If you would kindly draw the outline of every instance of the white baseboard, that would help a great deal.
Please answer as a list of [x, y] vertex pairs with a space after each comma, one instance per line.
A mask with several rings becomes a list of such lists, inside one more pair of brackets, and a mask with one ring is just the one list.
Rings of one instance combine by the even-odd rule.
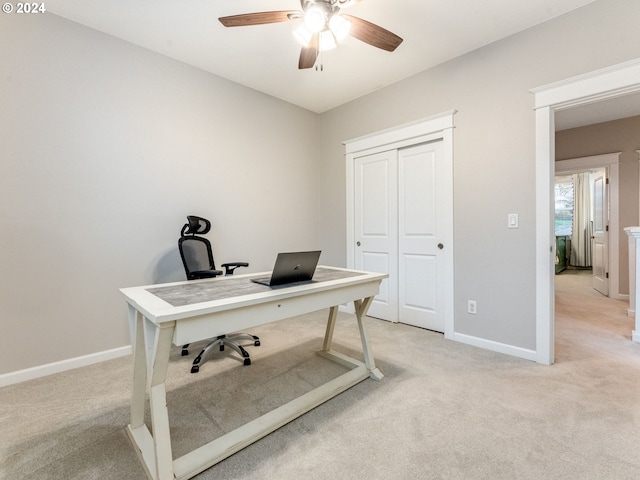
[[0, 375], [0, 387], [6, 386], [62, 372], [94, 364], [104, 361], [132, 354], [132, 346], [125, 346], [105, 351], [52, 363]]
[[[464, 334], [454, 332], [453, 336], [451, 340], [470, 345], [480, 348], [500, 353], [532, 361], [537, 361], [537, 353], [536, 351], [513, 346]], [[353, 313], [353, 308], [348, 308], [352, 305], [340, 305], [339, 311], [347, 313]]]
[[640, 332], [638, 332], [634, 330], [633, 332], [632, 330], [632, 341], [635, 343], [640, 343]]
[[452, 340], [459, 342], [492, 351], [513, 356], [527, 360], [536, 361], [537, 357], [536, 351], [513, 346], [464, 334], [454, 332]]

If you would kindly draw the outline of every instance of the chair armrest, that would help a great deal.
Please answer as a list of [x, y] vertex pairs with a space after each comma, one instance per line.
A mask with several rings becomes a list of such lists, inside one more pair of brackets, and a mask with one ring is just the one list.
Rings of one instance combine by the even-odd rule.
[[250, 265], [246, 262], [229, 262], [231, 263], [227, 263], [220, 265], [225, 268], [225, 275], [233, 275], [234, 272], [236, 268], [241, 267], [247, 267]]

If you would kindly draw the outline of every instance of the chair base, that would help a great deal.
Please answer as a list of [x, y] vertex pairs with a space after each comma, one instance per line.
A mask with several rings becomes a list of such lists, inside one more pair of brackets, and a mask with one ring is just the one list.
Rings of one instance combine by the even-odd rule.
[[[251, 365], [250, 354], [235, 340], [248, 339], [254, 342], [254, 346], [260, 346], [260, 341], [259, 337], [245, 333], [236, 333], [238, 334], [222, 335], [217, 337], [206, 346], [193, 361], [191, 373], [198, 373], [201, 364], [205, 362], [208, 356], [213, 350], [215, 347], [219, 347], [219, 351], [224, 351], [226, 346], [228, 346], [242, 356], [244, 365]], [[188, 355], [188, 348], [189, 344], [185, 344], [182, 349], [182, 356]]]

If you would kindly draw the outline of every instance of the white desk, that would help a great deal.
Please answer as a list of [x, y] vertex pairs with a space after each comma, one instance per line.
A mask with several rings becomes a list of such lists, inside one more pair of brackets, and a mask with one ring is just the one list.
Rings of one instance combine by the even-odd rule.
[[[129, 320], [134, 356], [134, 376], [131, 407], [131, 421], [127, 431], [149, 478], [155, 480], [186, 479], [194, 476], [354, 385], [370, 377], [379, 381], [383, 374], [376, 368], [365, 330], [363, 319], [386, 274], [360, 272], [330, 267], [318, 267], [312, 283], [272, 289], [251, 282], [249, 278], [256, 274], [121, 289], [128, 304]], [[337, 378], [177, 459], [173, 459], [168, 416], [165, 384], [171, 344], [180, 345], [319, 310], [330, 307], [323, 347], [318, 354], [352, 369]], [[354, 302], [364, 356], [364, 363], [331, 350], [334, 328], [339, 304]], [[144, 422], [146, 403], [144, 395], [148, 395], [153, 436]]]

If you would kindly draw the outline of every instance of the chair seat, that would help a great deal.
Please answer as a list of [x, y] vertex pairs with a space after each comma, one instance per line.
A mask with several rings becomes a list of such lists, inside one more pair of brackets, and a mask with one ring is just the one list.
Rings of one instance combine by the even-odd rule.
[[194, 279], [211, 278], [222, 275], [223, 273], [222, 271], [218, 270], [202, 270], [198, 271], [194, 271], [189, 273], [190, 279]]

